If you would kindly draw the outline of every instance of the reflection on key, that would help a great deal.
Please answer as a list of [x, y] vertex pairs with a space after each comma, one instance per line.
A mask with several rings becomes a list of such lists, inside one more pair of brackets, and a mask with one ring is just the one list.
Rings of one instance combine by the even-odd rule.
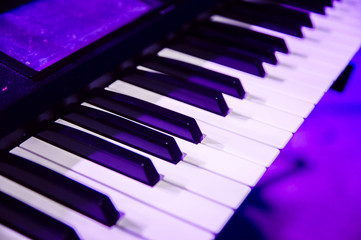
[[308, 0], [310, 1], [300, 0], [272, 0], [270, 1], [281, 3], [292, 6], [294, 7], [303, 9], [325, 15], [325, 6], [332, 6], [332, 0], [326, 0], [316, 1]]
[[177, 77], [181, 78], [188, 81], [205, 86], [242, 99], [245, 95], [245, 92], [243, 88], [239, 79], [202, 68], [198, 66], [175, 60], [169, 58], [159, 57], [153, 57], [152, 59], [141, 64], [144, 66], [151, 69]]
[[101, 111], [91, 108], [81, 106], [61, 118], [65, 120], [112, 139], [144, 151], [173, 163], [176, 163], [180, 161], [182, 157], [182, 153], [174, 139], [169, 136], [143, 126], [123, 118]]
[[37, 239], [68, 240], [78, 240], [79, 238], [75, 232], [72, 228], [57, 220], [43, 213], [4, 193], [0, 191], [0, 223], [28, 237], [33, 239]]
[[199, 29], [205, 33], [206, 31], [208, 35], [214, 36], [216, 31], [216, 35], [228, 41], [235, 41], [246, 44], [254, 44], [257, 46], [266, 47], [271, 49], [274, 51], [278, 51], [284, 53], [288, 53], [288, 49], [284, 39], [265, 34], [253, 31], [249, 29], [236, 27], [231, 25], [213, 21], [206, 21], [200, 25]]
[[204, 30], [204, 27], [198, 27], [200, 28], [195, 28], [191, 30], [189, 34], [194, 35], [192, 36], [197, 36], [219, 46], [217, 49], [223, 52], [228, 52], [240, 55], [247, 56], [261, 60], [263, 62], [269, 63], [274, 65], [278, 62], [275, 56], [275, 52], [272, 48], [261, 46], [251, 42], [245, 43], [235, 38], [230, 40], [224, 38], [221, 32], [214, 31]]
[[54, 123], [45, 130], [37, 134], [36, 137], [61, 148], [83, 157], [98, 164], [135, 179], [148, 185], [153, 186], [159, 181], [160, 177], [158, 173], [149, 159], [103, 140], [78, 130], [62, 125]]
[[110, 227], [116, 223], [120, 216], [119, 212], [117, 211], [108, 197], [87, 187], [46, 168], [24, 159], [13, 155], [8, 154], [1, 156], [0, 162], [0, 174], [29, 188], [65, 205]]
[[282, 27], [283, 22], [295, 24], [294, 26], [299, 28], [302, 26], [312, 28], [313, 26], [308, 12], [305, 12], [297, 9], [286, 7], [288, 6], [276, 4], [268, 2], [238, 2], [231, 5], [232, 7], [235, 6], [241, 7], [243, 11], [247, 10], [247, 14], [260, 15], [266, 19], [275, 23], [279, 23]]
[[240, 70], [257, 76], [263, 77], [265, 76], [265, 72], [263, 68], [262, 63], [259, 59], [252, 58], [247, 56], [239, 56], [241, 55], [234, 56], [234, 54], [225, 54], [221, 51], [217, 53], [218, 46], [206, 42], [199, 39], [189, 37], [180, 42], [173, 43], [166, 47], [168, 47], [175, 50], [198, 57], [217, 63]]
[[291, 21], [287, 21], [287, 17], [283, 13], [282, 16], [285, 20], [274, 18], [272, 14], [274, 14], [272, 11], [268, 11], [267, 8], [262, 8], [258, 6], [261, 6], [256, 4], [245, 2], [241, 2], [230, 5], [228, 8], [220, 11], [220, 15], [222, 15], [244, 22], [257, 25], [277, 31], [281, 32], [297, 37], [302, 38], [303, 34], [301, 30], [302, 25], [296, 22]]
[[125, 81], [155, 92], [187, 103], [217, 114], [222, 116], [226, 116], [229, 110], [227, 105], [220, 91], [216, 91], [208, 88], [202, 87], [201, 85], [190, 83], [184, 82], [183, 80], [162, 74], [161, 74], [137, 70], [121, 78]]
[[87, 102], [111, 112], [112, 112], [133, 120], [147, 125], [166, 132], [192, 142], [197, 143], [201, 141], [203, 135], [196, 122], [195, 119], [179, 113], [132, 97], [109, 91], [99, 90], [94, 95], [94, 96], [87, 100]]

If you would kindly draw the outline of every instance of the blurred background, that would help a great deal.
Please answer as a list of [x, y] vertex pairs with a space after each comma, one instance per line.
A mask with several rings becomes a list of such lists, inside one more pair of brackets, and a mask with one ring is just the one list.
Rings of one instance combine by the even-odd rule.
[[361, 234], [361, 51], [359, 51], [354, 58], [351, 63], [355, 68], [343, 92], [329, 90], [300, 128], [263, 177], [216, 240], [250, 239], [261, 240], [309, 240], [324, 239], [361, 240]]

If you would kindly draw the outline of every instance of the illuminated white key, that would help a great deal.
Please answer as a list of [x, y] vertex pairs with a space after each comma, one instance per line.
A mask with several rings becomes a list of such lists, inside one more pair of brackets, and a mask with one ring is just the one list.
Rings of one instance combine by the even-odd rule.
[[291, 132], [295, 132], [300, 126], [303, 122], [303, 118], [294, 115], [289, 113], [265, 106], [265, 105], [258, 104], [248, 100], [248, 99], [241, 100], [232, 96], [224, 94], [224, 97], [228, 105], [231, 110], [230, 114], [240, 118], [249, 118], [254, 119], [259, 121]]
[[31, 239], [25, 236], [20, 233], [17, 232], [12, 229], [8, 228], [8, 227], [1, 224], [0, 225], [0, 239], [5, 240], [29, 240]]

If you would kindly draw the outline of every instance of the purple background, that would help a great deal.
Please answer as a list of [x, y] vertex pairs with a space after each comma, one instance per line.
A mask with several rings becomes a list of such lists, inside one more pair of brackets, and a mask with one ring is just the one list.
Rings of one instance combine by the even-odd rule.
[[225, 231], [220, 235], [218, 239], [287, 240], [318, 240], [322, 239], [333, 240], [361, 240], [361, 234], [361, 50], [352, 61], [357, 66], [344, 92], [340, 93], [330, 90], [316, 106], [314, 110], [275, 161], [241, 207], [236, 213]]
[[90, 1], [84, 0], [37, 0], [6, 13], [0, 14], [0, 51], [1, 51], [34, 69], [39, 71], [54, 63], [94, 41], [122, 26], [134, 20], [152, 8], [140, 0], [134, 0], [130, 1], [124, 0], [94, 0]]

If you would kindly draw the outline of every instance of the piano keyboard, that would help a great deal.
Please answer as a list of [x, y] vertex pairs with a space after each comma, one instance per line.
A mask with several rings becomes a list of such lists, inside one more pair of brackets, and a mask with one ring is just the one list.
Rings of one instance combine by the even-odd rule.
[[[266, 49], [273, 49], [276, 62], [269, 57], [258, 65], [261, 53], [219, 53], [215, 46], [212, 37], [200, 38], [187, 31], [182, 38], [173, 41], [128, 73], [119, 74], [119, 78], [103, 89], [95, 91], [79, 106], [73, 106], [69, 112], [2, 156], [0, 180], [0, 208], [5, 210], [8, 203], [21, 205], [25, 210], [21, 214], [15, 209], [8, 209], [8, 219], [0, 218], [0, 239], [26, 239], [30, 238], [75, 239], [214, 239], [278, 155], [318, 102], [345, 68], [361, 44], [361, 4], [353, 0], [331, 1], [334, 7], [326, 7], [326, 16], [316, 13], [309, 13], [314, 28], [302, 27], [303, 39], [284, 32], [280, 22], [281, 32], [270, 27], [255, 24], [250, 20], [232, 18], [221, 10], [203, 21], [204, 25], [216, 30], [219, 25], [232, 36], [239, 30], [252, 32], [252, 41], [258, 42], [261, 36], [267, 40]], [[63, 191], [60, 183], [52, 185], [15, 165], [14, 155], [19, 156], [20, 162], [26, 159], [38, 166], [43, 166], [39, 172], [61, 180], [69, 189]], [[286, 45], [289, 51], [276, 47], [276, 41]], [[46, 225], [44, 221], [54, 221], [54, 229]], [[30, 213], [43, 216], [31, 221]], [[34, 224], [34, 228], [22, 228], [23, 224]], [[226, 51], [228, 47], [219, 42], [219, 48]], [[28, 171], [35, 172], [35, 166], [29, 164]], [[74, 199], [73, 204], [61, 199]], [[296, 4], [300, 1], [292, 0], [289, 4]], [[19, 175], [28, 180], [19, 181]]]

